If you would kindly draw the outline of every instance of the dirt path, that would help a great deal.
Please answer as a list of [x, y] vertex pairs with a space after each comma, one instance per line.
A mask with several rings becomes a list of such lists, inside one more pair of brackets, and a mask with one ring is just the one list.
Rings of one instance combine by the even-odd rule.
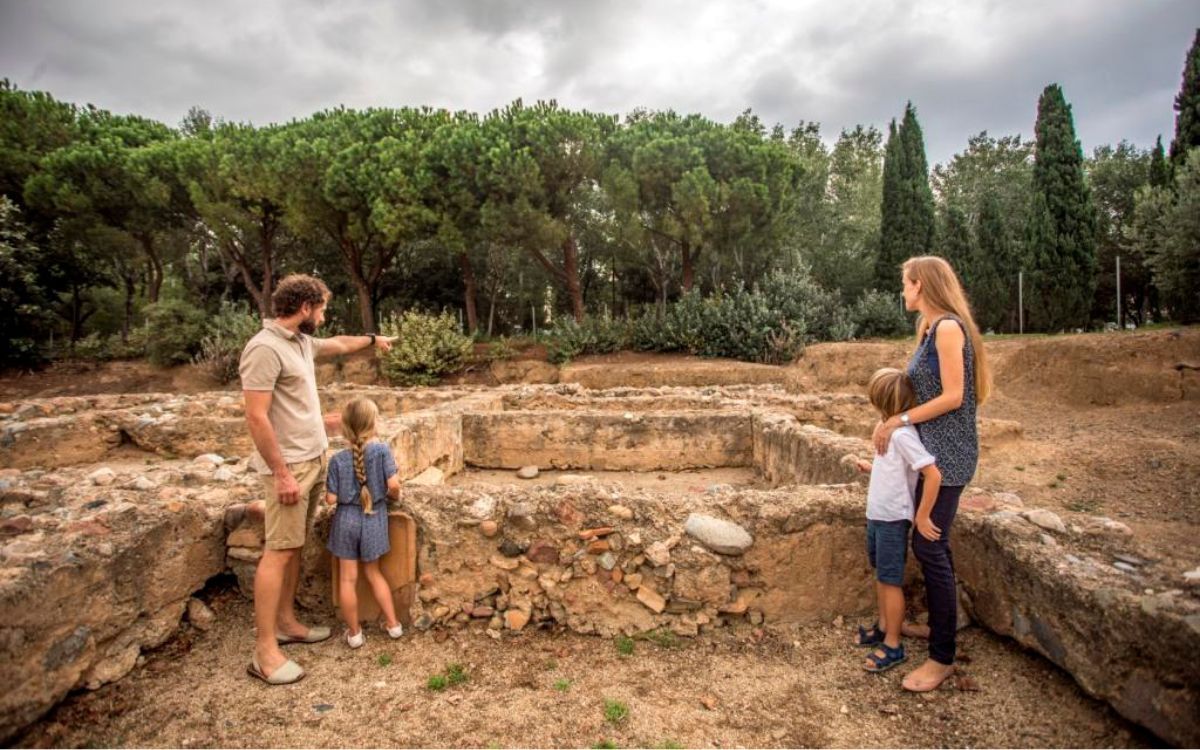
[[[76, 693], [19, 739], [19, 746], [337, 747], [342, 746], [458, 747], [589, 747], [608, 740], [618, 747], [988, 746], [1005, 747], [1148, 747], [1154, 740], [1118, 717], [1105, 705], [1084, 697], [1068, 677], [1047, 662], [975, 627], [962, 632], [963, 669], [980, 689], [974, 692], [948, 687], [922, 698], [899, 690], [904, 667], [882, 676], [868, 675], [856, 666], [862, 652], [848, 644], [851, 626], [816, 625], [793, 630], [768, 629], [760, 638], [747, 626], [663, 645], [637, 639], [632, 656], [622, 656], [612, 641], [563, 633], [533, 632], [495, 642], [481, 632], [420, 633], [392, 643], [378, 630], [368, 630], [367, 646], [352, 652], [337, 638], [313, 647], [289, 647], [311, 673], [292, 688], [271, 688], [249, 678], [244, 672], [251, 635], [251, 605], [226, 587], [205, 592], [218, 618], [211, 631], [187, 629], [127, 677], [95, 692]], [[425, 682], [451, 663], [461, 664], [470, 678], [436, 693]], [[629, 713], [619, 722], [605, 719], [605, 700], [621, 702]]]

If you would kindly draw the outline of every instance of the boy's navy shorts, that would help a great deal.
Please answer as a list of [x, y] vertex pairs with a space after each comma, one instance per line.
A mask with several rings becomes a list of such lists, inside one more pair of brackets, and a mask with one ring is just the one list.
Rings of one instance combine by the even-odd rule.
[[911, 522], [906, 520], [898, 521], [879, 521], [867, 519], [867, 551], [870, 564], [876, 571], [876, 578], [881, 583], [897, 586], [902, 586], [906, 560]]

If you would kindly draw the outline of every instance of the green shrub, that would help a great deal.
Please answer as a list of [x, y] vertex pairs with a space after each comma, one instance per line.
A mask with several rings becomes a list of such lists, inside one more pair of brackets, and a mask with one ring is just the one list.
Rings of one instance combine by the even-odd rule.
[[505, 361], [513, 359], [516, 355], [517, 351], [512, 341], [509, 337], [503, 336], [491, 343], [488, 349], [487, 356], [488, 361]]
[[130, 329], [126, 342], [122, 341], [119, 335], [110, 337], [109, 344], [109, 353], [112, 359], [132, 359], [145, 357], [147, 353], [148, 332], [145, 325]]
[[602, 354], [618, 351], [626, 346], [628, 341], [627, 327], [624, 322], [605, 317], [586, 316], [582, 322], [575, 321], [573, 317], [565, 316], [558, 318], [547, 334], [546, 344], [549, 361], [554, 364], [562, 364], [582, 354]]
[[147, 342], [146, 353], [150, 361], [156, 365], [167, 366], [190, 362], [199, 351], [201, 341], [205, 334], [206, 314], [192, 304], [181, 300], [166, 300], [150, 305], [145, 309]]
[[854, 336], [861, 338], [886, 337], [896, 337], [911, 332], [912, 328], [899, 300], [896, 296], [883, 293], [872, 289], [864, 292], [851, 308], [850, 317], [855, 331]]
[[194, 361], [212, 378], [223, 384], [230, 383], [238, 378], [241, 353], [247, 342], [263, 327], [260, 318], [245, 305], [223, 302], [219, 312], [208, 320], [207, 332], [201, 341], [200, 350]]
[[110, 340], [98, 332], [94, 332], [75, 342], [72, 348], [73, 356], [79, 359], [93, 361], [105, 361], [111, 358], [110, 349]]
[[386, 335], [399, 337], [390, 351], [382, 355], [381, 373], [393, 384], [410, 386], [436, 384], [442, 376], [459, 370], [467, 361], [473, 350], [473, 340], [461, 333], [457, 316], [446, 312], [436, 315], [413, 311], [407, 311], [400, 315], [392, 315], [384, 319], [380, 332]]

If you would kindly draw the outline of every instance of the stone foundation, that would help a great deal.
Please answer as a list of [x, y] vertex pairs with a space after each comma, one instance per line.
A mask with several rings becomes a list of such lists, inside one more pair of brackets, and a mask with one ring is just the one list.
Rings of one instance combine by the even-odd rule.
[[[606, 636], [663, 630], [687, 637], [737, 622], [766, 626], [865, 615], [873, 605], [871, 577], [863, 552], [865, 477], [855, 465], [871, 453], [864, 439], [874, 418], [862, 397], [789, 394], [777, 387], [616, 389], [592, 394], [577, 385], [411, 391], [333, 387], [321, 393], [328, 410], [362, 394], [377, 400], [384, 418], [380, 429], [409, 485], [394, 510], [415, 524], [414, 568], [392, 583], [413, 603], [407, 612], [416, 628], [469, 627], [505, 639], [527, 628], [559, 627]], [[262, 544], [260, 482], [245, 465], [248, 446], [239, 399], [224, 392], [180, 399], [150, 396], [59, 399], [18, 406], [0, 421], [0, 679], [9, 687], [0, 700], [0, 737], [9, 738], [73, 689], [98, 686], [129, 673], [142, 650], [163, 643], [176, 629], [191, 595], [215, 574], [232, 571], [249, 595]], [[1051, 514], [1023, 509], [1016, 497], [975, 493], [966, 498], [953, 536], [965, 607], [975, 621], [1044, 655], [1074, 676], [1082, 688], [1172, 743], [1200, 744], [1200, 672], [1187, 655], [1200, 649], [1200, 605], [1193, 593], [1147, 584], [1097, 557], [1097, 537], [1129, 532], [1118, 523], [1081, 515], [1066, 525]], [[440, 481], [469, 467], [510, 470], [527, 465], [576, 471], [681, 471], [701, 467], [753, 467], [761, 479], [756, 489], [718, 485], [682, 491], [631, 490], [587, 476], [558, 476], [554, 485], [440, 485]], [[302, 562], [301, 604], [331, 614], [330, 561], [323, 548], [331, 510], [323, 507]], [[985, 424], [994, 440], [1019, 432], [1019, 424]]]

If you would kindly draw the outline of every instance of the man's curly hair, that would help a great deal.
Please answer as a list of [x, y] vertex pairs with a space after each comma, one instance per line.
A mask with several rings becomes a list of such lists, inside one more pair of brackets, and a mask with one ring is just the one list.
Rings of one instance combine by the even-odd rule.
[[302, 274], [291, 274], [280, 280], [272, 295], [272, 307], [275, 316], [281, 318], [288, 317], [298, 312], [304, 303], [309, 303], [315, 307], [327, 302], [331, 296], [331, 292], [324, 282], [317, 278]]

